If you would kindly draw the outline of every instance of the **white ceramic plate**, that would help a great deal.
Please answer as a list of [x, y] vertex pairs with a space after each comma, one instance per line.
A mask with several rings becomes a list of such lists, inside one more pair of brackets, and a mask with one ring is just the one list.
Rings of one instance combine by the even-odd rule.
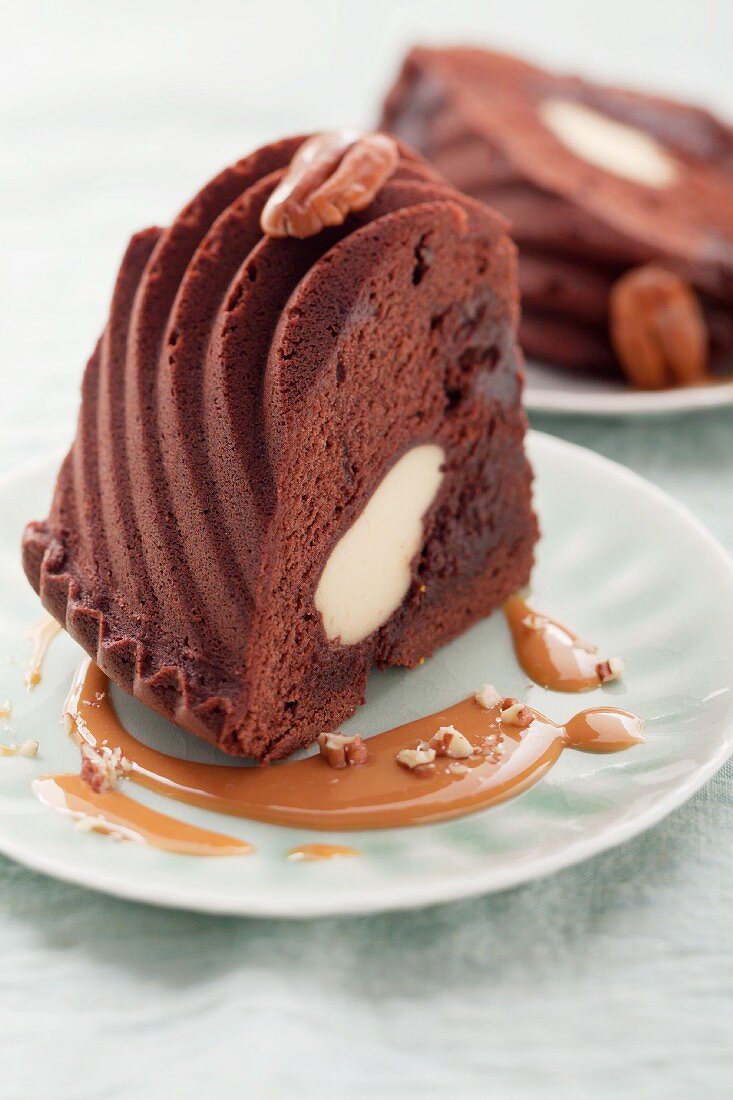
[[659, 391], [641, 391], [632, 389], [620, 381], [596, 379], [578, 376], [569, 370], [529, 361], [526, 368], [525, 406], [532, 411], [550, 413], [575, 413], [597, 416], [642, 416], [667, 415], [709, 408], [716, 408], [733, 405], [733, 381]]
[[[647, 743], [619, 755], [595, 756], [568, 751], [541, 784], [511, 803], [439, 825], [347, 834], [318, 834], [243, 821], [176, 804], [129, 784], [132, 796], [202, 825], [250, 840], [257, 847], [254, 856], [211, 859], [179, 856], [74, 830], [70, 822], [37, 802], [29, 789], [33, 776], [78, 768], [78, 753], [60, 727], [60, 712], [81, 651], [65, 634], [53, 644], [39, 688], [27, 694], [22, 681], [27, 648], [23, 632], [39, 616], [38, 600], [20, 574], [18, 546], [24, 520], [45, 514], [56, 464], [46, 464], [0, 485], [0, 698], [10, 697], [15, 709], [6, 741], [35, 737], [42, 743], [38, 759], [0, 758], [0, 850], [30, 867], [84, 885], [150, 903], [222, 913], [299, 917], [413, 907], [510, 887], [592, 856], [643, 831], [690, 797], [733, 753], [733, 647], [729, 644], [733, 610], [733, 565], [723, 550], [692, 517], [668, 497], [623, 468], [567, 443], [533, 432], [528, 445], [537, 474], [536, 500], [543, 530], [533, 588], [535, 606], [568, 622], [608, 653], [624, 655], [628, 668], [623, 683], [579, 697], [525, 689], [526, 679], [515, 663], [503, 615], [496, 614], [444, 649], [417, 671], [375, 674], [370, 681], [368, 703], [349, 725], [368, 734], [453, 703], [487, 680], [559, 719], [604, 700], [637, 712], [648, 720]], [[115, 696], [123, 718], [139, 735], [167, 750], [210, 760], [210, 750], [120, 693]], [[317, 840], [356, 845], [362, 857], [321, 863], [288, 863], [284, 854], [295, 844]]]

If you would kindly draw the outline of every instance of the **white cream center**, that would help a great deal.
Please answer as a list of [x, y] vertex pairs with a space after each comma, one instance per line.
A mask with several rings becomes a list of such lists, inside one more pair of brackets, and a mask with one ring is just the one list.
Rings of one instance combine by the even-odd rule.
[[556, 138], [577, 156], [604, 170], [643, 185], [660, 188], [670, 185], [677, 178], [677, 165], [657, 141], [643, 131], [619, 122], [577, 102], [559, 99], [547, 99], [541, 105], [539, 111], [541, 119]]
[[410, 564], [423, 542], [423, 517], [435, 499], [443, 477], [441, 470], [445, 457], [443, 449], [434, 443], [415, 447], [404, 455], [386, 475], [377, 487], [362, 512], [336, 545], [325, 566], [315, 594], [315, 606], [322, 616], [327, 637], [349, 645], [359, 642], [381, 626], [399, 607], [408, 591], [411, 580]]

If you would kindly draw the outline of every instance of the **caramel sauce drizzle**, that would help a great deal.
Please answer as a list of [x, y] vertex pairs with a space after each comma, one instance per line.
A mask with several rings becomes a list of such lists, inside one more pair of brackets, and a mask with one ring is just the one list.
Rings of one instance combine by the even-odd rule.
[[598, 688], [601, 683], [597, 668], [599, 660], [597, 648], [585, 641], [561, 622], [536, 612], [522, 597], [514, 595], [504, 603], [503, 608], [512, 636], [516, 657], [523, 670], [531, 680], [544, 688], [560, 692], [581, 692]]
[[353, 847], [338, 845], [312, 843], [300, 845], [289, 850], [286, 857], [289, 862], [302, 862], [325, 861], [346, 857], [352, 857], [360, 855], [359, 851]]
[[206, 830], [153, 810], [117, 791], [101, 794], [97, 793], [78, 775], [56, 775], [38, 779], [33, 782], [33, 791], [41, 802], [80, 821], [87, 821], [92, 831], [101, 832], [122, 839], [131, 840], [174, 853], [201, 856], [247, 855], [254, 850], [248, 843], [226, 835]]
[[32, 644], [32, 649], [24, 678], [25, 683], [29, 691], [34, 689], [41, 682], [42, 676], [43, 664], [52, 640], [61, 632], [61, 625], [51, 615], [46, 615], [28, 631], [28, 637]]
[[[501, 723], [498, 706], [487, 711], [472, 698], [370, 738], [368, 763], [336, 771], [319, 756], [267, 767], [240, 767], [197, 763], [178, 759], [141, 743], [119, 722], [110, 697], [107, 677], [87, 658], [80, 666], [67, 703], [67, 711], [79, 737], [93, 747], [118, 748], [129, 763], [129, 779], [173, 799], [218, 812], [285, 826], [321, 830], [375, 829], [441, 821], [491, 806], [525, 791], [543, 777], [566, 748], [597, 753], [620, 751], [640, 742], [644, 723], [636, 716], [614, 708], [601, 707], [580, 712], [563, 725], [551, 721], [537, 712], [529, 728], [519, 729]], [[454, 725], [474, 746], [474, 755], [459, 763], [443, 757], [418, 774], [395, 763], [398, 751], [430, 739], [441, 725]]]

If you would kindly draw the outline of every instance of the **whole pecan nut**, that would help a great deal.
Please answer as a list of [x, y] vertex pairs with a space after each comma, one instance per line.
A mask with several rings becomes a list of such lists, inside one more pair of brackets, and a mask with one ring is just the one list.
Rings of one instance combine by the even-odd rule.
[[396, 168], [399, 157], [396, 141], [386, 135], [374, 133], [360, 135], [353, 131], [337, 131], [316, 135], [306, 141], [298, 150], [284, 176], [266, 203], [261, 216], [261, 228], [268, 236], [305, 238], [317, 234], [325, 227], [341, 225], [349, 213], [362, 210], [369, 205]]
[[708, 359], [708, 335], [704, 317], [696, 292], [680, 275], [658, 264], [650, 264], [629, 271], [616, 281], [611, 290], [610, 305], [610, 336], [615, 351], [630, 381], [639, 388], [655, 389], [698, 382], [707, 377]]

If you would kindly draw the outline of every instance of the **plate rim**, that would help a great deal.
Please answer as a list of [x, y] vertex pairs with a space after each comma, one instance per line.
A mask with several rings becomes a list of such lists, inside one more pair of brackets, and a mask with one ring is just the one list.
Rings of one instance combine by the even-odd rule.
[[[398, 884], [389, 888], [389, 894], [377, 894], [370, 885], [343, 897], [332, 896], [325, 890], [316, 896], [298, 898], [296, 885], [289, 895], [264, 899], [254, 890], [250, 896], [231, 900], [193, 896], [177, 884], [158, 888], [110, 877], [96, 869], [66, 866], [61, 859], [25, 851], [0, 829], [0, 852], [22, 866], [55, 879], [129, 901], [211, 915], [300, 920], [321, 917], [352, 916], [417, 909], [497, 893], [543, 878], [613, 849], [647, 831], [685, 803], [733, 756], [733, 719], [723, 727], [721, 743], [706, 761], [700, 764], [678, 785], [629, 818], [596, 835], [582, 838], [556, 852], [505, 869], [490, 868], [437, 882]], [[679, 500], [633, 470], [590, 449], [533, 428], [527, 434], [527, 445], [581, 457], [585, 463], [605, 470], [657, 500], [693, 528], [727, 570], [733, 599], [733, 558], [712, 532]], [[40, 472], [59, 454], [54, 449], [0, 477], [0, 492], [16, 481]]]
[[[733, 380], [702, 386], [670, 388], [665, 390], [643, 391], [630, 388], [618, 392], [604, 393], [580, 392], [562, 389], [542, 388], [525, 380], [523, 395], [524, 406], [529, 412], [602, 418], [642, 418], [671, 417], [708, 410], [730, 408], [733, 404]], [[541, 370], [542, 364], [532, 361], [531, 365]]]

